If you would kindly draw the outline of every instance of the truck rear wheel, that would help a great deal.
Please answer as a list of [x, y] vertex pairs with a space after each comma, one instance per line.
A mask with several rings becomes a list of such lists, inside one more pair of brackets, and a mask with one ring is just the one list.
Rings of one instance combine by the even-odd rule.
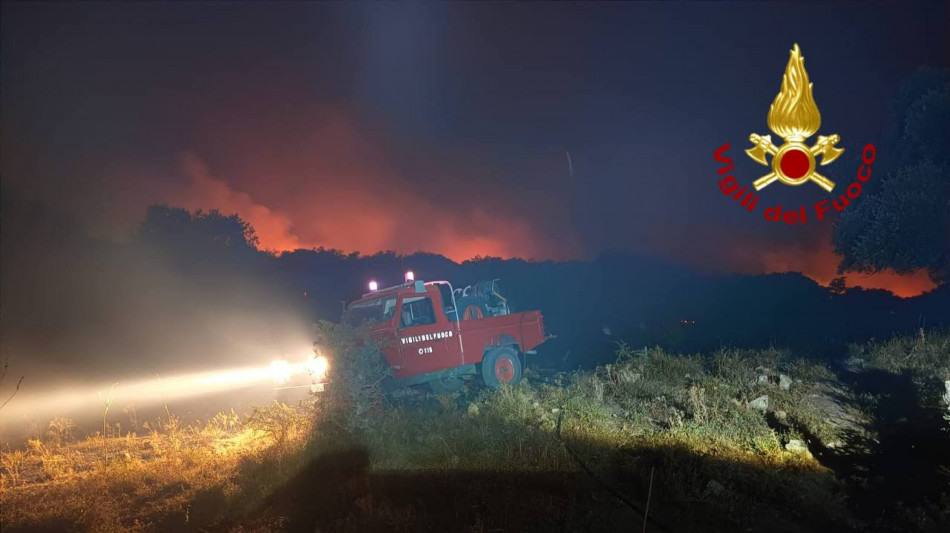
[[496, 390], [505, 384], [514, 386], [520, 382], [523, 372], [522, 364], [517, 351], [509, 345], [489, 350], [483, 359], [481, 371], [483, 380], [490, 389]]

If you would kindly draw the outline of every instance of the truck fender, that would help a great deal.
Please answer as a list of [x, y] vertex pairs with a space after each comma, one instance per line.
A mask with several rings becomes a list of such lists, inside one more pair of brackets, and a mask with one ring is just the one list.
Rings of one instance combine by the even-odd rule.
[[509, 345], [513, 347], [520, 352], [517, 340], [513, 336], [509, 334], [503, 334], [493, 339], [490, 345], [486, 347], [486, 351], [489, 349], [499, 346], [505, 346]]
[[521, 359], [522, 367], [526, 362], [525, 357], [517, 340], [511, 334], [503, 334], [492, 340], [490, 344], [484, 348], [483, 357], [492, 349], [503, 346], [512, 346], [518, 354], [519, 359]]

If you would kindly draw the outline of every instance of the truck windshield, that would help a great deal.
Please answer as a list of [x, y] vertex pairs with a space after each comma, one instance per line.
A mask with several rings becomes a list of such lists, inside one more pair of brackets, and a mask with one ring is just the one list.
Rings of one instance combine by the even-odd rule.
[[374, 299], [373, 300], [361, 301], [350, 306], [344, 314], [343, 321], [346, 324], [352, 326], [361, 326], [375, 323], [391, 319], [395, 312], [396, 296]]

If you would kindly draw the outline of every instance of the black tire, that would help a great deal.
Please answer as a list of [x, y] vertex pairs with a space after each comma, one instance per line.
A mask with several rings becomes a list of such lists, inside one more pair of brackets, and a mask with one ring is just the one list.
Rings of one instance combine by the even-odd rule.
[[465, 385], [465, 380], [455, 377], [450, 377], [446, 378], [438, 378], [427, 383], [434, 394], [450, 394], [461, 390]]
[[503, 385], [516, 385], [521, 381], [523, 373], [522, 363], [517, 350], [510, 346], [503, 346], [489, 350], [483, 360], [481, 370], [482, 377], [486, 386], [493, 390], [497, 390]]
[[467, 296], [456, 299], [456, 304], [459, 320], [463, 320], [474, 319], [488, 316], [488, 310], [486, 301], [472, 296]]

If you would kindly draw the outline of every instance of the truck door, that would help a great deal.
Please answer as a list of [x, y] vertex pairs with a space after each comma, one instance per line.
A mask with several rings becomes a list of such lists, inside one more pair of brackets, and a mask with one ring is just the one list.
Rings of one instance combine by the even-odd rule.
[[412, 293], [403, 295], [400, 300], [397, 319], [402, 371], [408, 377], [462, 365], [462, 356], [455, 323], [449, 322], [445, 315], [438, 290], [430, 286], [425, 293]]

